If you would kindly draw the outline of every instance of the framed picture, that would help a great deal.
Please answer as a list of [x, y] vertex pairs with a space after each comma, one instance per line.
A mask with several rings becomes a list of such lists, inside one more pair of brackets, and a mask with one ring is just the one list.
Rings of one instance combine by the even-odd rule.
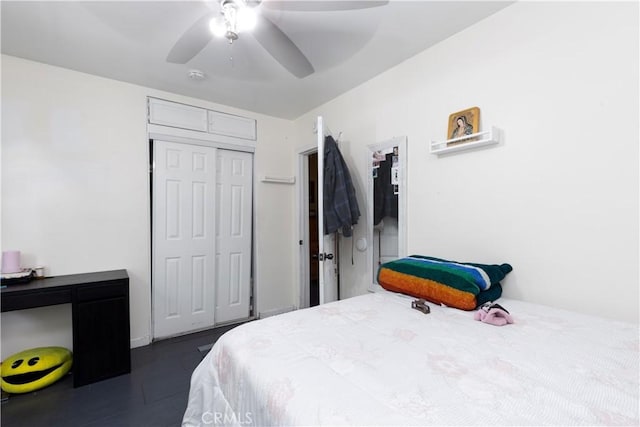
[[[468, 109], [454, 113], [449, 116], [448, 131], [447, 139], [453, 139], [480, 132], [479, 125], [479, 121], [480, 111], [478, 107], [473, 107]], [[476, 138], [470, 138], [452, 142], [447, 144], [447, 146], [459, 144], [472, 141]]]

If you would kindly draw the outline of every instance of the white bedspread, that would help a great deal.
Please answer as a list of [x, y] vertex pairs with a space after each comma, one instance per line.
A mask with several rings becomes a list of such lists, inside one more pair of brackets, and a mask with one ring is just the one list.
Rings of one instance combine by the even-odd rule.
[[473, 313], [429, 304], [432, 312], [426, 315], [411, 308], [411, 298], [383, 291], [260, 320], [237, 327], [221, 337], [193, 373], [188, 405], [183, 422], [184, 426], [225, 425], [258, 426], [285, 425], [639, 425], [639, 330], [637, 325], [607, 320], [504, 298], [499, 301], [514, 316], [515, 324], [499, 327], [473, 320]]

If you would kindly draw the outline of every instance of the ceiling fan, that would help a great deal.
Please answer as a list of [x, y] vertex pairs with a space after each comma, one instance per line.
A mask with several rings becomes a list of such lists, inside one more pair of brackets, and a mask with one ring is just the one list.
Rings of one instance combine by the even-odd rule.
[[290, 11], [334, 11], [362, 9], [386, 5], [389, 1], [361, 0], [220, 0], [220, 13], [217, 17], [208, 12], [200, 18], [180, 37], [167, 56], [167, 62], [181, 64], [187, 63], [207, 45], [213, 36], [225, 37], [231, 43], [239, 39], [241, 33], [251, 33], [267, 52], [292, 74], [299, 78], [303, 78], [313, 73], [314, 68], [307, 58], [286, 34], [273, 22], [265, 16], [257, 12], [258, 7], [263, 8]]

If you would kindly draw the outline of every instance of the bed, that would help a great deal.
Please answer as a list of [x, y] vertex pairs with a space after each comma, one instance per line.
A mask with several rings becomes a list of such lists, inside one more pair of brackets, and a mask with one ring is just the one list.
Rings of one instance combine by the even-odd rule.
[[255, 426], [287, 425], [639, 425], [639, 350], [638, 325], [603, 319], [502, 297], [498, 302], [512, 314], [515, 323], [499, 327], [474, 320], [473, 313], [429, 303], [431, 312], [426, 314], [411, 308], [412, 297], [384, 290], [312, 308], [263, 319], [239, 326], [223, 335], [193, 373], [187, 408], [183, 420], [183, 426], [224, 425]]

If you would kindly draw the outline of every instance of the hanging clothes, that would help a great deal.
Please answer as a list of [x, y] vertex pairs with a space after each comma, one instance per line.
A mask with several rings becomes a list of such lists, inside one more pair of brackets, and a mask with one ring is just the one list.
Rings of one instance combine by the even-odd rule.
[[334, 232], [340, 230], [345, 237], [350, 237], [352, 234], [352, 226], [357, 223], [360, 216], [360, 212], [356, 197], [352, 180], [346, 164], [339, 150], [335, 140], [332, 136], [326, 136], [324, 147], [324, 182], [323, 189], [324, 195], [323, 199], [324, 207], [324, 230], [326, 235]]
[[374, 226], [379, 224], [384, 217], [398, 218], [398, 194], [395, 194], [391, 178], [391, 173], [393, 157], [393, 152], [385, 155], [385, 161], [380, 160], [376, 178], [374, 178], [373, 190], [374, 196], [374, 210], [373, 214], [374, 218]]

